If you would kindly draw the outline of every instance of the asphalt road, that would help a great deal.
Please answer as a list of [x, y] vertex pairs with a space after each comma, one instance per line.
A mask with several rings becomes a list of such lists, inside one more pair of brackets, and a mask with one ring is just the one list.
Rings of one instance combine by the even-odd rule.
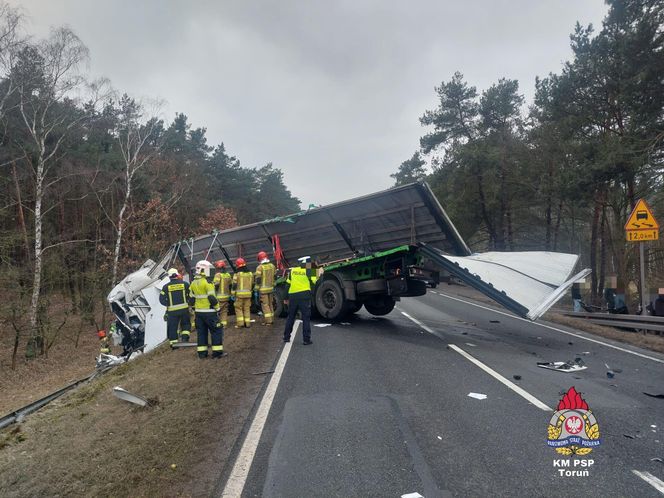
[[[664, 481], [664, 463], [650, 459], [664, 457], [664, 399], [648, 397], [643, 392], [664, 393], [664, 356], [575, 331], [572, 335], [448, 297], [437, 291], [420, 298], [403, 300], [392, 314], [379, 319], [361, 311], [347, 324], [313, 329], [313, 346], [303, 347], [299, 333], [288, 359], [251, 466], [243, 495], [272, 497], [353, 496], [397, 497], [416, 492], [428, 498], [436, 496], [563, 496], [642, 497], [663, 495], [632, 471], [642, 471]], [[561, 477], [553, 462], [560, 456], [546, 445], [547, 425], [563, 392], [573, 386], [584, 395], [599, 424], [602, 444], [583, 460], [594, 460], [586, 477]], [[589, 369], [573, 374], [550, 371], [536, 367], [537, 361], [565, 361], [581, 355]], [[448, 345], [455, 345], [536, 399], [531, 402]], [[609, 380], [605, 363], [618, 373]], [[481, 400], [467, 396], [472, 392], [488, 396]], [[616, 349], [583, 338], [591, 338], [622, 349]]]

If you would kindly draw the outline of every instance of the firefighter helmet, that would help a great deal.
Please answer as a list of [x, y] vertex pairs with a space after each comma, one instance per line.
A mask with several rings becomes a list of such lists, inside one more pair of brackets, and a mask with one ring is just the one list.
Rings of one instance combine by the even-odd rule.
[[179, 275], [179, 274], [178, 270], [174, 268], [170, 268], [167, 272], [167, 275], [170, 277], [178, 277]]
[[305, 257], [298, 258], [298, 262], [299, 262], [302, 264], [310, 263], [311, 261], [311, 257], [309, 256], [303, 256]]
[[195, 270], [196, 274], [202, 274], [206, 276], [207, 277], [209, 277], [211, 273], [211, 269], [213, 265], [208, 261], [206, 260], [201, 260], [196, 263]]
[[264, 251], [260, 251], [257, 256], [257, 260], [260, 262], [262, 262], [267, 259], [268, 259], [268, 254]]
[[237, 258], [235, 263], [236, 265], [236, 267], [241, 267], [246, 266], [246, 264], [245, 260], [241, 257]]
[[221, 260], [217, 260], [215, 263], [215, 267], [218, 269], [222, 269], [226, 267], [226, 265], [225, 261]]

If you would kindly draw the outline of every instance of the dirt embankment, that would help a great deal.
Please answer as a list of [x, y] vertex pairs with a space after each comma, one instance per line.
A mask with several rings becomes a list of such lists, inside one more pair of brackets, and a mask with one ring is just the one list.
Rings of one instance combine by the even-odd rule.
[[[281, 346], [282, 321], [278, 321], [272, 328], [257, 325], [248, 330], [231, 328], [226, 331], [224, 345], [229, 354], [226, 358], [198, 360], [194, 347], [173, 351], [165, 347], [116, 369], [29, 417], [19, 426], [13, 426], [0, 433], [0, 496], [209, 496], [262, 386], [265, 376], [254, 374], [270, 370]], [[141, 408], [118, 399], [112, 395], [112, 388], [117, 385], [151, 400], [153, 406]]]
[[10, 325], [4, 323], [0, 332], [0, 416], [8, 413], [41, 398], [58, 389], [93, 372], [95, 367], [95, 358], [99, 352], [99, 343], [94, 326], [84, 324], [76, 345], [76, 333], [63, 330], [55, 345], [49, 349], [48, 354], [29, 360], [25, 358], [26, 338], [20, 343], [15, 369], [11, 369], [14, 337]]

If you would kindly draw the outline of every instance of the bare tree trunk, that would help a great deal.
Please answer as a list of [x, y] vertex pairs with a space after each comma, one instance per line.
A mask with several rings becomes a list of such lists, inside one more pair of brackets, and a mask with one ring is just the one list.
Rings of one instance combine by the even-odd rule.
[[18, 209], [18, 214], [19, 224], [23, 235], [25, 247], [25, 251], [26, 261], [29, 263], [31, 260], [31, 253], [27, 230], [23, 209], [22, 199], [21, 194], [16, 168], [15, 161], [12, 161], [12, 170], [16, 193]]
[[35, 259], [31, 303], [29, 314], [29, 323], [31, 331], [31, 340], [35, 348], [42, 342], [41, 333], [38, 322], [40, 291], [41, 293], [42, 263], [42, 207], [43, 193], [44, 171], [44, 161], [43, 154], [40, 154], [37, 167], [35, 197], [35, 232], [34, 253]]
[[591, 277], [591, 283], [592, 297], [596, 298], [598, 294], [597, 263], [597, 238], [599, 227], [600, 211], [599, 192], [595, 192], [595, 201], [593, 209], [593, 213], [591, 229], [590, 254], [590, 266], [592, 270]]
[[606, 210], [603, 204], [600, 225], [600, 244], [599, 281], [599, 295], [603, 295], [605, 285], [606, 269]]
[[126, 190], [123, 203], [118, 216], [116, 242], [114, 252], [114, 258], [112, 276], [112, 285], [117, 284], [117, 277], [120, 253], [123, 232], [124, 224], [124, 214], [128, 206], [131, 194], [132, 175], [127, 170], [126, 181]]
[[483, 220], [487, 228], [489, 235], [489, 243], [490, 249], [494, 249], [496, 244], [496, 240], [497, 238], [495, 228], [489, 216], [486, 204], [486, 200], [484, 192], [483, 181], [483, 177], [479, 169], [481, 167], [477, 166], [476, 176], [477, 182], [478, 194], [480, 201], [480, 209]]
[[562, 216], [563, 200], [562, 202], [562, 198], [559, 202], [557, 209], [555, 228], [554, 230], [553, 245], [552, 250], [557, 252], [558, 244], [558, 239], [559, 235]]

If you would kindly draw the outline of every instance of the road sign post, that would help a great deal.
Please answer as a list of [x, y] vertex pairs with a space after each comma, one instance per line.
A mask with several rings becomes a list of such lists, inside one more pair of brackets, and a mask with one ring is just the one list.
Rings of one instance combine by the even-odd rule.
[[647, 300], [646, 295], [645, 272], [645, 254], [644, 241], [651, 240], [658, 240], [659, 236], [659, 225], [652, 213], [651, 209], [647, 204], [644, 199], [639, 199], [625, 225], [626, 235], [626, 240], [630, 242], [639, 242], [640, 266], [640, 278], [641, 282], [640, 289], [642, 314], [646, 313]]

